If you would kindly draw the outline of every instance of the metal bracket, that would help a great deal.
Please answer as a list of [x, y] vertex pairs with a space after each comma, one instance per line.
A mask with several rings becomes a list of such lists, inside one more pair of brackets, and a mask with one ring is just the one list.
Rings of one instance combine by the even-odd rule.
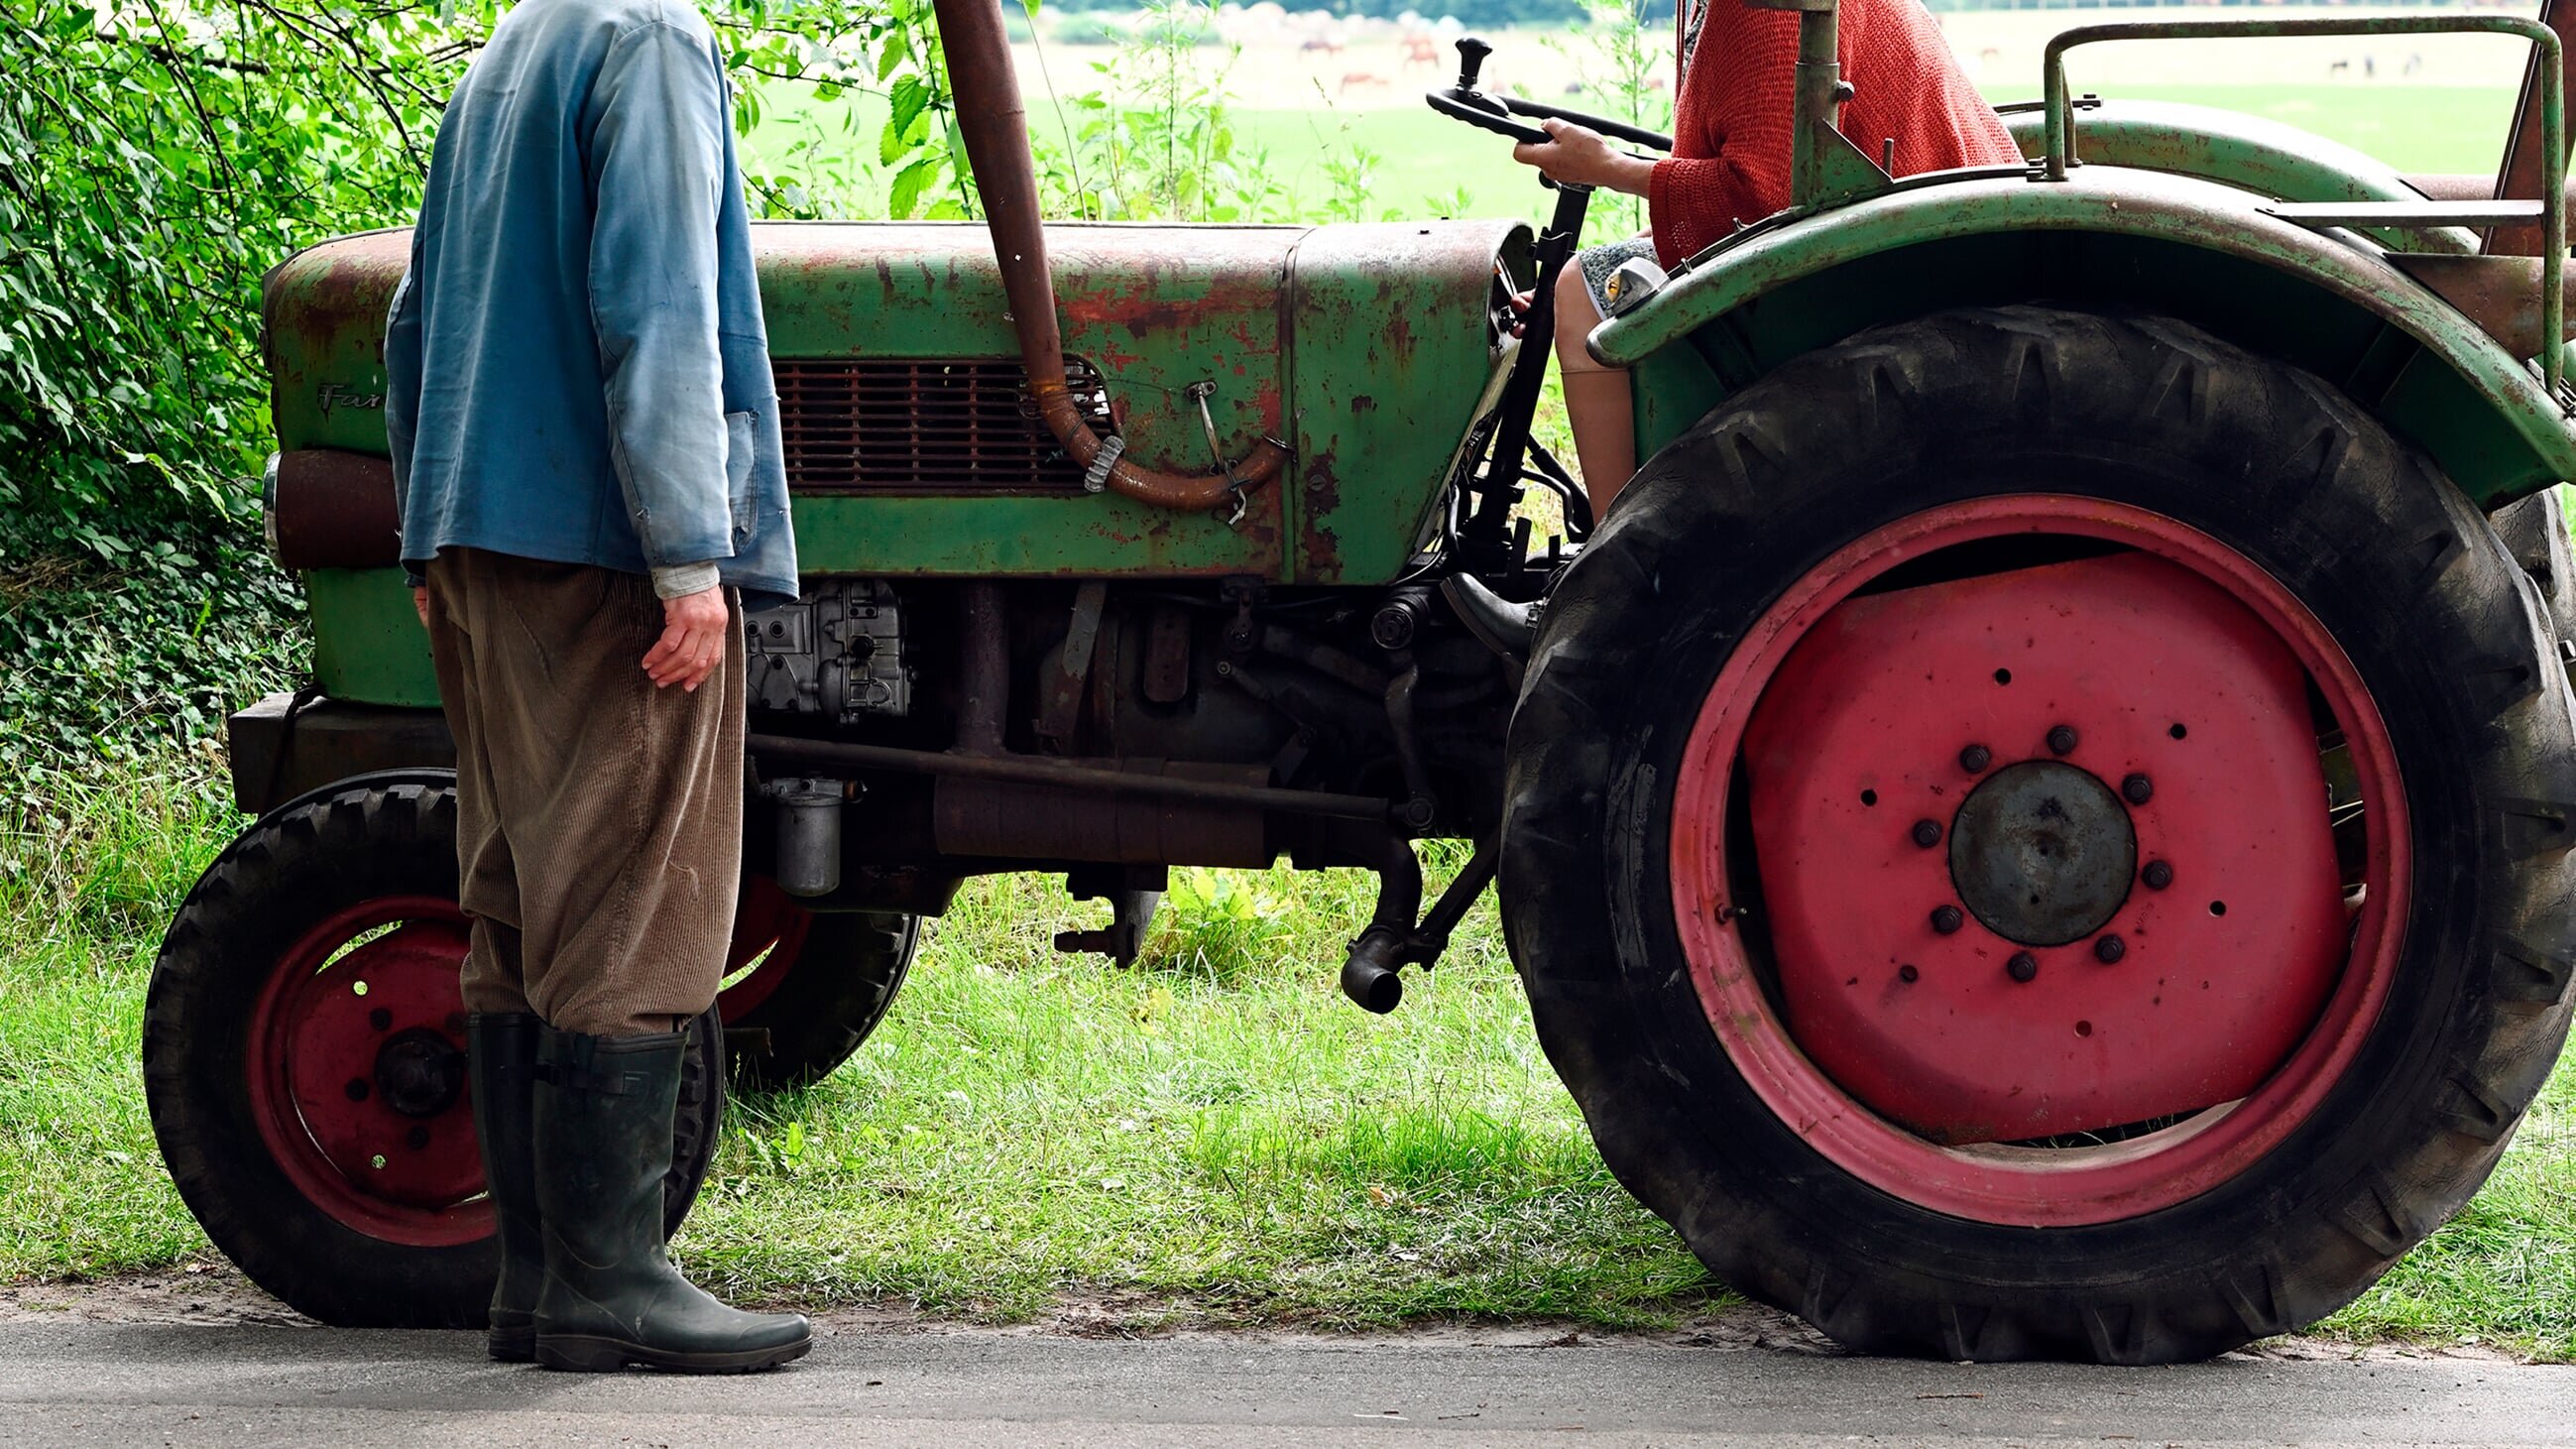
[[[1217, 470], [1228, 479], [1230, 507], [1221, 505], [1211, 513], [1217, 521], [1230, 528], [1237, 526], [1248, 513], [1247, 495], [1250, 486], [1236, 476], [1232, 463], [1225, 457], [1210, 407], [1210, 400], [1216, 391], [1216, 382], [1203, 378], [1184, 387], [1182, 393], [1196, 404], [1206, 441]], [[1269, 440], [1284, 450], [1286, 445]]]
[[1106, 584], [1095, 580], [1078, 587], [1058, 665], [1045, 681], [1035, 733], [1060, 748], [1069, 743], [1077, 725], [1097, 645], [1098, 630], [1105, 603]]

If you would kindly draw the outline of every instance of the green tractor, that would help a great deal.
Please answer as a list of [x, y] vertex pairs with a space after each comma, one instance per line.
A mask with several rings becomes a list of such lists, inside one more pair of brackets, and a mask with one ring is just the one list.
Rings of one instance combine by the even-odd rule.
[[[758, 237], [805, 595], [749, 620], [751, 825], [731, 982], [703, 1029], [669, 1199], [675, 1223], [704, 1171], [722, 1079], [770, 1087], [828, 1073], [887, 1011], [926, 919], [973, 874], [1056, 872], [1111, 920], [1056, 944], [1132, 960], [1172, 865], [1366, 867], [1382, 891], [1341, 972], [1355, 1002], [1385, 1012], [1491, 882], [1540, 1037], [1613, 1171], [1726, 1281], [1860, 1350], [1968, 1359], [2185, 1360], [2303, 1326], [2347, 1303], [2472, 1196], [2550, 1072], [2569, 1025], [2576, 755], [2567, 678], [2576, 584], [2555, 484], [2576, 475], [2565, 368], [2562, 49], [2552, 26], [2502, 17], [2095, 25], [2051, 44], [2043, 103], [2009, 112], [2027, 163], [1894, 179], [1838, 132], [1834, 0], [1756, 0], [1800, 13], [1794, 201], [1669, 272], [1631, 264], [1589, 349], [1633, 371], [1642, 467], [1601, 520], [1529, 431], [1586, 194], [1557, 187], [1550, 221], [1272, 227], [1040, 225], [1017, 93], [990, 0], [942, 0], [942, 25], [989, 225], [770, 225]], [[170, 929], [150, 989], [144, 1048], [148, 1100], [171, 1171], [214, 1243], [288, 1304], [337, 1324], [474, 1323], [495, 1263], [462, 1078], [452, 756], [399, 568], [381, 412], [381, 326], [407, 241], [382, 232], [323, 243], [277, 268], [265, 297], [279, 447], [268, 509], [276, 553], [305, 580], [317, 646], [312, 684], [234, 717], [236, 799], [259, 819], [208, 870]], [[2217, 112], [2069, 97], [2063, 54], [2093, 40], [2438, 30], [2520, 35], [2536, 56], [2502, 181], [2412, 180], [2315, 137]], [[1476, 43], [1434, 109], [1511, 138], [1557, 109], [1480, 90]], [[1471, 862], [1427, 908], [1417, 841], [1472, 841]], [[1522, 502], [1555, 494], [1564, 523], [1534, 543]]]

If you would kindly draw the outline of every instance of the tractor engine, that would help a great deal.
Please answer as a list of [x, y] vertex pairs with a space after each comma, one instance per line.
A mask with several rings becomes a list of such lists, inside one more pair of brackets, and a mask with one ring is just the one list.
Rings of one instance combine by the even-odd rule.
[[902, 614], [890, 585], [870, 580], [832, 580], [813, 583], [798, 603], [746, 613], [748, 706], [755, 710], [818, 716], [836, 724], [852, 724], [871, 717], [902, 717], [910, 711], [913, 675], [905, 661]]

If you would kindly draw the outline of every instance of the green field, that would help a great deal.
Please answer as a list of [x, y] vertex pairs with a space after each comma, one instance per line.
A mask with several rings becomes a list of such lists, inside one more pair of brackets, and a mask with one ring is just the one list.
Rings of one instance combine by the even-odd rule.
[[[1337, 109], [1320, 106], [1302, 110], [1241, 110], [1233, 113], [1239, 148], [1260, 154], [1267, 170], [1291, 197], [1312, 198], [1329, 189], [1327, 163], [1365, 151], [1377, 157], [1371, 190], [1372, 210], [1415, 216], [1451, 214], [1458, 190], [1468, 194], [1468, 214], [1544, 217], [1550, 198], [1510, 156], [1509, 143], [1420, 109]], [[2107, 89], [2113, 97], [2186, 102], [2236, 110], [2295, 125], [2376, 156], [2403, 171], [2493, 172], [2515, 96], [2501, 87], [2305, 85], [2141, 86]], [[754, 150], [774, 152], [799, 136], [818, 136], [843, 155], [873, 156], [880, 109], [872, 96], [820, 104], [781, 92], [771, 97], [772, 111], [752, 139]], [[860, 167], [855, 178], [856, 214], [875, 215], [883, 204], [882, 182]], [[1031, 108], [1031, 122], [1043, 141], [1056, 134], [1057, 116], [1041, 97]], [[1998, 103], [2025, 98], [2034, 87], [1990, 87], [1990, 98]]]

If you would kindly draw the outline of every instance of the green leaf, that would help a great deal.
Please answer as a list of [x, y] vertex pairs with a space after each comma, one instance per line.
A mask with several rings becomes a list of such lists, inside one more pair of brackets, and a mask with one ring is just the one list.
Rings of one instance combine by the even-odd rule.
[[891, 216], [897, 219], [910, 219], [915, 215], [921, 197], [943, 168], [943, 163], [937, 158], [925, 157], [916, 160], [899, 172], [889, 187], [888, 209]]
[[932, 99], [931, 87], [920, 77], [908, 75], [896, 81], [889, 94], [890, 114], [889, 128], [909, 136]]

